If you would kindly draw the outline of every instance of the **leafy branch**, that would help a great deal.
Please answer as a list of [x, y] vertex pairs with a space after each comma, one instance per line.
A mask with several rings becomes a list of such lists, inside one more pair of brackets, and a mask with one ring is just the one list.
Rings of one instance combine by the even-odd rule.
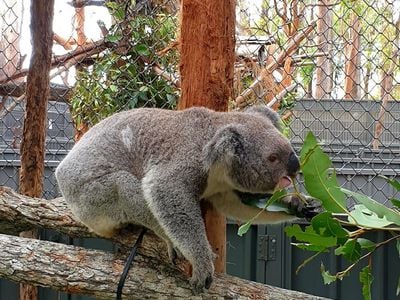
[[[320, 270], [324, 283], [329, 284], [338, 280], [342, 280], [356, 267], [368, 258], [368, 262], [359, 273], [359, 279], [362, 285], [362, 294], [366, 300], [371, 299], [371, 289], [373, 280], [372, 271], [372, 254], [379, 248], [395, 242], [400, 256], [400, 199], [390, 198], [393, 207], [388, 207], [363, 194], [351, 191], [340, 187], [337, 180], [335, 171], [328, 155], [323, 152], [314, 135], [309, 133], [304, 142], [300, 156], [302, 173], [304, 180], [304, 185], [308, 195], [320, 201], [325, 211], [320, 213], [311, 219], [310, 225], [303, 228], [298, 224], [288, 225], [285, 229], [287, 236], [296, 239], [293, 245], [301, 249], [315, 253], [304, 261], [297, 269], [296, 273], [306, 265], [324, 252], [334, 251], [335, 256], [341, 256], [350, 263], [344, 270], [331, 274], [322, 263]], [[364, 235], [374, 231], [390, 231], [393, 236], [381, 242], [375, 242], [365, 238]], [[396, 191], [400, 191], [400, 183], [396, 180], [383, 177]], [[304, 200], [307, 196], [300, 193], [298, 187], [294, 185], [294, 196]], [[356, 204], [348, 208], [347, 198], [352, 198]], [[274, 194], [271, 199], [275, 201], [281, 198]], [[397, 296], [400, 291], [400, 280], [398, 281]], [[266, 207], [271, 204], [268, 200]], [[245, 234], [243, 228], [240, 233]]]

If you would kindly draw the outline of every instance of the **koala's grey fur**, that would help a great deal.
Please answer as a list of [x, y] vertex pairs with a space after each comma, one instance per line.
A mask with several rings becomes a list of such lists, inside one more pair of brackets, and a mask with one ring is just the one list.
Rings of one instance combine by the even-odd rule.
[[[88, 131], [56, 169], [56, 177], [61, 191], [75, 216], [98, 235], [108, 237], [121, 227], [128, 223], [140, 224], [152, 230], [167, 242], [170, 256], [174, 257], [176, 248], [193, 265], [193, 275], [191, 281], [195, 289], [201, 289], [211, 283], [213, 271], [213, 253], [207, 240], [200, 208], [200, 199], [206, 199], [224, 215], [237, 220], [247, 221], [259, 213], [259, 209], [243, 204], [235, 191], [250, 193], [270, 193], [282, 178], [289, 175], [288, 162], [293, 150], [289, 142], [276, 127], [279, 123], [279, 117], [266, 107], [256, 107], [244, 112], [219, 113], [203, 108], [194, 108], [181, 111], [142, 108], [118, 113], [102, 121]], [[274, 223], [294, 219], [294, 216], [281, 212], [264, 211], [256, 218], [255, 223]]]

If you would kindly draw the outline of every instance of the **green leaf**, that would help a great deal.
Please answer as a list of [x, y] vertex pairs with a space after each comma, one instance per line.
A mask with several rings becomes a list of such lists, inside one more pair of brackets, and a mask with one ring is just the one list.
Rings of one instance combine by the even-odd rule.
[[291, 244], [297, 247], [297, 248], [309, 251], [318, 252], [328, 252], [328, 248], [324, 246], [319, 246], [307, 243], [293, 243]]
[[396, 295], [397, 297], [400, 293], [400, 277], [399, 277], [397, 286], [396, 291]]
[[294, 237], [299, 241], [306, 242], [316, 246], [322, 246], [328, 248], [328, 247], [332, 247], [337, 245], [337, 238], [335, 237], [326, 237], [322, 236], [315, 232], [312, 226], [307, 226], [304, 231], [301, 228], [298, 224], [293, 224], [295, 225], [285, 227], [285, 229], [284, 229], [286, 233], [289, 237]]
[[118, 87], [115, 85], [110, 85], [109, 88], [111, 91], [111, 92], [115, 92], [114, 93], [118, 91]]
[[397, 239], [396, 242], [396, 247], [400, 258], [400, 239]]
[[301, 169], [303, 173], [306, 189], [311, 196], [321, 201], [324, 208], [329, 212], [336, 212], [341, 213], [346, 212], [346, 201], [345, 196], [339, 187], [337, 180], [335, 170], [332, 171], [332, 163], [327, 154], [325, 154], [319, 146], [315, 137], [310, 131], [306, 137], [304, 144], [302, 148], [300, 157], [301, 159]]
[[109, 42], [115, 43], [119, 41], [122, 37], [122, 35], [120, 34], [115, 33], [117, 34], [110, 34], [105, 37], [105, 40]]
[[277, 201], [282, 199], [283, 198], [287, 195], [287, 191], [283, 189], [281, 190], [279, 190], [275, 191], [273, 195], [268, 199], [267, 203], [266, 203], [264, 208], [266, 208], [268, 207]]
[[363, 205], [361, 204], [357, 204], [359, 205], [355, 205], [353, 209], [350, 213], [348, 217], [349, 222], [357, 225], [360, 226], [371, 228], [382, 228], [390, 225], [394, 223], [389, 221], [388, 221], [386, 217], [381, 218], [375, 213], [370, 210]]
[[386, 217], [387, 220], [394, 223], [399, 226], [400, 226], [400, 213], [394, 210], [389, 208], [365, 195], [347, 190], [347, 189], [342, 188], [341, 190], [352, 197], [360, 203], [362, 203], [367, 208], [373, 212], [377, 214], [377, 216], [381, 218]]
[[239, 227], [237, 235], [238, 234], [240, 236], [242, 236], [249, 230], [251, 226], [251, 222], [248, 222], [244, 224]]
[[397, 206], [395, 207], [400, 208], [400, 200], [398, 199], [393, 198], [391, 199], [390, 200], [394, 206]]
[[338, 238], [338, 241], [342, 240], [341, 244], [345, 242], [347, 239], [349, 235], [348, 231], [344, 229], [338, 221], [338, 220], [332, 218], [332, 214], [329, 212], [324, 212], [319, 214], [312, 219], [311, 224], [314, 230], [319, 234], [323, 236], [333, 236]]
[[394, 179], [391, 179], [385, 176], [382, 175], [378, 176], [383, 178], [398, 191], [400, 191], [400, 182]]
[[272, 204], [265, 208], [267, 211], [274, 212], [284, 212], [288, 214], [290, 214], [290, 209], [289, 211], [288, 205], [282, 202], [276, 202]]
[[357, 242], [360, 244], [361, 248], [366, 250], [370, 252], [374, 250], [376, 248], [376, 244], [373, 242], [367, 239], [363, 238], [357, 238]]
[[341, 255], [351, 262], [354, 262], [358, 260], [361, 256], [361, 246], [356, 240], [352, 239], [350, 239], [342, 246], [338, 247], [335, 251], [335, 255]]
[[359, 275], [359, 279], [362, 285], [362, 293], [364, 297], [364, 300], [371, 300], [371, 287], [373, 279], [373, 277], [371, 273], [371, 267], [369, 266], [365, 266], [361, 271]]
[[325, 270], [325, 267], [322, 262], [320, 268], [322, 277], [323, 277], [324, 284], [326, 284], [326, 285], [336, 281], [338, 279], [336, 275], [334, 275], [330, 274], [330, 272]]
[[148, 48], [147, 45], [143, 44], [140, 44], [135, 46], [135, 49], [139, 55], [147, 56], [151, 53], [150, 52]]

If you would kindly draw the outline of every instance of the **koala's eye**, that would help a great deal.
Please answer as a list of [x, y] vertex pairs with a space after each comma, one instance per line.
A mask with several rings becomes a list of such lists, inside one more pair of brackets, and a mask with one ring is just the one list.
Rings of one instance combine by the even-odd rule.
[[277, 155], [273, 154], [269, 156], [268, 159], [272, 164], [274, 162], [277, 161], [278, 158]]

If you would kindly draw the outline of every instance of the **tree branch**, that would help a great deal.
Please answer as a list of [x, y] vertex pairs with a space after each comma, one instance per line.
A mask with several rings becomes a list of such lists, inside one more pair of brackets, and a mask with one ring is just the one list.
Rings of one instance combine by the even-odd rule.
[[[18, 282], [29, 283], [75, 294], [84, 294], [91, 295], [99, 299], [109, 299], [114, 297], [117, 285], [127, 254], [125, 253], [132, 244], [139, 232], [137, 228], [127, 234], [127, 231], [111, 240], [120, 244], [122, 252], [118, 254], [110, 253], [73, 246], [0, 234], [0, 270], [0, 277]], [[167, 262], [166, 247], [154, 234], [148, 233], [145, 237], [139, 250], [139, 254], [132, 267], [123, 291], [124, 297], [131, 299], [143, 299], [143, 295], [153, 299], [165, 298], [192, 299], [238, 298], [243, 299], [323, 299], [317, 297], [256, 283], [225, 275], [217, 274], [210, 290], [197, 298], [193, 297], [186, 277], [176, 268]], [[19, 231], [34, 228], [47, 228], [76, 237], [95, 237], [86, 228], [72, 217], [69, 209], [62, 198], [47, 200], [20, 195], [8, 188], [0, 187], [0, 232], [8, 231], [15, 234]]]
[[251, 85], [238, 96], [235, 100], [236, 104], [239, 108], [243, 108], [247, 105], [246, 98], [252, 94], [257, 87], [261, 85], [264, 79], [268, 77], [272, 72], [282, 65], [287, 57], [291, 57], [300, 46], [300, 44], [305, 38], [309, 36], [314, 29], [317, 21], [313, 21], [303, 30], [299, 32], [293, 37], [289, 39], [286, 46], [270, 64], [261, 70], [260, 74]]
[[[100, 40], [95, 42], [86, 44], [88, 45], [83, 45], [74, 50], [63, 55], [54, 56], [51, 62], [51, 68], [59, 67], [70, 62], [72, 60], [71, 66], [80, 62], [85, 58], [92, 56], [101, 52], [107, 48], [112, 47], [108, 43], [103, 40]], [[0, 80], [0, 85], [16, 79], [22, 77], [26, 76], [28, 73], [28, 69], [24, 68], [26, 69], [22, 69], [10, 76], [3, 76]]]
[[[16, 83], [11, 83], [1, 84], [0, 87], [0, 95], [5, 96], [15, 97], [19, 97], [25, 94], [26, 86], [26, 82], [18, 82]], [[68, 98], [70, 90], [70, 87], [63, 85], [52, 83], [50, 83], [50, 91], [49, 100], [54, 101], [60, 101], [61, 98], [62, 100], [66, 102]]]

